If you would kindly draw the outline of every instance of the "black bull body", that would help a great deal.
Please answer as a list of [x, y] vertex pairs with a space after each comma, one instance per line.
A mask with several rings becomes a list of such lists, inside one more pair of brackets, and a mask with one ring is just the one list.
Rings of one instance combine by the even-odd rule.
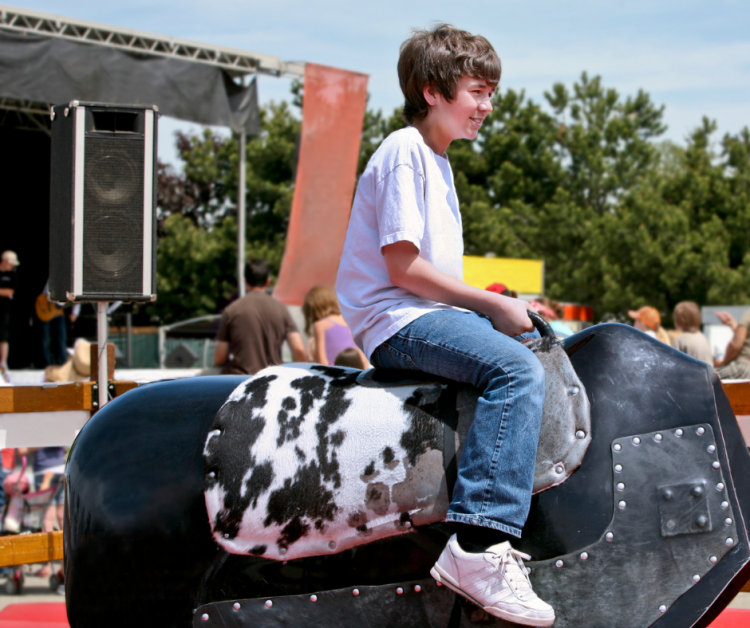
[[[396, 534], [327, 554], [288, 559], [226, 553], [212, 534], [204, 493], [204, 447], [221, 407], [246, 377], [222, 377], [162, 382], [138, 388], [105, 407], [83, 428], [72, 449], [66, 472], [65, 562], [68, 618], [73, 628], [142, 624], [164, 626], [437, 627], [506, 626], [433, 583], [428, 572], [452, 531], [444, 523], [415, 522]], [[579, 468], [563, 482], [535, 495], [519, 549], [532, 555], [530, 579], [539, 595], [555, 607], [558, 627], [706, 627], [750, 577], [750, 547], [746, 522], [750, 511], [750, 458], [723, 389], [711, 369], [630, 328], [608, 323], [569, 337], [563, 344], [590, 402], [591, 441]]]

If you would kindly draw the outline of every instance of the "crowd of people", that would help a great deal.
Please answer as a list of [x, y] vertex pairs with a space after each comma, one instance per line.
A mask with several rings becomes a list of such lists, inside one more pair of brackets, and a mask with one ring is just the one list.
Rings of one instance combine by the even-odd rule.
[[354, 341], [351, 330], [342, 317], [336, 294], [330, 289], [322, 286], [312, 288], [305, 297], [302, 309], [305, 319], [305, 332], [308, 338], [306, 343], [286, 307], [267, 293], [271, 279], [269, 265], [265, 260], [253, 259], [245, 264], [246, 295], [230, 304], [222, 313], [213, 363], [226, 374], [253, 374], [270, 365], [282, 363], [283, 342], [288, 344], [294, 362], [314, 362], [326, 365], [346, 366], [363, 369], [369, 367], [369, 363]]
[[[246, 296], [233, 302], [222, 314], [214, 363], [226, 374], [253, 374], [270, 365], [281, 364], [283, 343], [287, 341], [293, 361], [342, 366], [362, 369], [371, 368], [368, 359], [354, 340], [352, 332], [343, 317], [336, 293], [328, 287], [318, 285], [307, 292], [303, 304], [305, 342], [287, 308], [269, 295], [270, 275], [269, 266], [265, 260], [253, 259], [246, 264]], [[721, 379], [750, 379], [750, 337], [747, 332], [750, 322], [750, 309], [738, 322], [727, 312], [716, 312], [717, 319], [732, 329], [733, 336], [722, 359], [715, 359], [708, 340], [701, 330], [701, 308], [691, 300], [677, 303], [672, 313], [675, 329], [664, 329], [659, 311], [651, 305], [627, 312], [635, 328], [680, 351], [716, 368]], [[558, 337], [563, 338], [573, 334], [574, 330], [564, 319], [563, 305], [543, 295], [529, 305], [546, 319]], [[492, 283], [485, 290], [518, 299], [518, 294], [501, 283]]]

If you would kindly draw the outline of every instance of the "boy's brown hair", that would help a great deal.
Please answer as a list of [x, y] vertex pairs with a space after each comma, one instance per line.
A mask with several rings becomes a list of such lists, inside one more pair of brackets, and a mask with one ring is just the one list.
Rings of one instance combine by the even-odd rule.
[[701, 320], [701, 314], [699, 306], [695, 302], [689, 301], [684, 301], [677, 304], [674, 309], [673, 314], [675, 325], [681, 330], [685, 332], [694, 332], [699, 331]]
[[494, 88], [499, 82], [501, 73], [501, 64], [496, 52], [487, 39], [480, 35], [473, 35], [447, 24], [438, 24], [429, 30], [413, 29], [411, 37], [401, 45], [398, 69], [400, 86], [405, 98], [403, 117], [408, 124], [424, 119], [430, 109], [423, 95], [426, 86], [431, 85], [448, 101], [453, 101], [459, 80], [463, 76], [470, 76], [484, 80]]

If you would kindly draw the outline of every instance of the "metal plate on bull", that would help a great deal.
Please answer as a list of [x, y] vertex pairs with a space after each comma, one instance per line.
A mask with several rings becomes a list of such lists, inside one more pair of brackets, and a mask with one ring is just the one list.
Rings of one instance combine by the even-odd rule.
[[535, 592], [556, 609], [555, 628], [582, 628], [586, 627], [637, 628], [649, 626], [669, 612], [672, 604], [693, 587], [737, 544], [737, 531], [722, 469], [725, 463], [719, 459], [713, 431], [709, 424], [698, 424], [681, 428], [617, 438], [611, 444], [614, 503], [612, 519], [604, 535], [595, 543], [576, 552], [544, 561], [528, 563]]
[[445, 628], [454, 607], [455, 595], [444, 587], [439, 587], [432, 578], [407, 583], [356, 587], [318, 592], [313, 594], [226, 601], [203, 605], [196, 610], [193, 621], [194, 628], [225, 628], [229, 626], [260, 628], [276, 628], [294, 626], [309, 628], [361, 628], [365, 625], [369, 628]]

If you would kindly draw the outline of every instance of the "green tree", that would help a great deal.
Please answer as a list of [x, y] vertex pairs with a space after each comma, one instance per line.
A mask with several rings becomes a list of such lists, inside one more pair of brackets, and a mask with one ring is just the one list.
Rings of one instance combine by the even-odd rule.
[[[679, 300], [691, 299], [701, 303], [750, 303], [750, 156], [750, 134], [747, 129], [714, 145], [715, 124], [705, 119], [684, 147], [658, 141], [665, 128], [662, 121], [664, 108], [655, 105], [644, 91], [626, 98], [584, 73], [571, 88], [556, 83], [546, 95], [546, 107], [533, 102], [522, 92], [500, 90], [493, 98], [494, 110], [482, 126], [477, 141], [454, 141], [449, 151], [462, 213], [466, 254], [543, 259], [546, 264], [546, 293], [554, 298], [594, 305], [596, 317], [624, 318], [627, 310], [648, 303], [667, 314]], [[234, 291], [238, 137], [219, 138], [206, 131], [202, 135], [177, 138], [186, 169], [181, 175], [162, 167], [160, 171], [159, 201], [163, 237], [159, 249], [159, 302], [153, 307], [164, 320], [176, 320], [209, 311]], [[294, 188], [294, 167], [301, 123], [292, 107], [284, 103], [262, 109], [262, 134], [247, 143], [248, 255], [267, 257], [276, 273], [281, 261]], [[358, 174], [388, 134], [405, 125], [398, 110], [386, 115], [368, 109], [364, 120]], [[304, 95], [301, 83], [293, 86], [294, 105], [301, 107]], [[195, 276], [203, 263], [205, 277]]]
[[[159, 175], [159, 199], [160, 237], [157, 255], [158, 300], [148, 311], [166, 323], [214, 312], [236, 291], [236, 222], [239, 154], [237, 133], [225, 139], [206, 129], [199, 135], [177, 135], [177, 143], [185, 169], [180, 175], [162, 165]], [[247, 257], [262, 257], [268, 260], [275, 275], [280, 267], [294, 187], [293, 178], [296, 144], [301, 125], [288, 104], [281, 102], [261, 109], [261, 135], [248, 139], [246, 147]]]

